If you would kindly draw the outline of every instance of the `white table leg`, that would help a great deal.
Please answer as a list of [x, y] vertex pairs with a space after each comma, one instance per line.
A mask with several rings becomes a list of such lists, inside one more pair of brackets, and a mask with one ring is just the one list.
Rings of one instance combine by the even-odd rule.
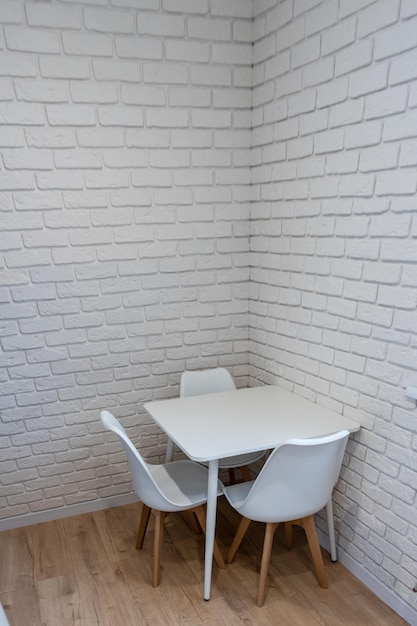
[[330, 554], [332, 562], [337, 561], [336, 542], [335, 537], [334, 520], [333, 511], [332, 498], [331, 496], [326, 506], [327, 521], [330, 549]]
[[169, 438], [168, 438], [166, 451], [166, 455], [165, 462], [167, 463], [173, 461], [175, 445], [173, 441]]
[[209, 462], [208, 493], [206, 519], [206, 533], [205, 556], [204, 592], [204, 599], [209, 601], [210, 597], [213, 554], [216, 520], [217, 498], [218, 468], [219, 461], [216, 459]]

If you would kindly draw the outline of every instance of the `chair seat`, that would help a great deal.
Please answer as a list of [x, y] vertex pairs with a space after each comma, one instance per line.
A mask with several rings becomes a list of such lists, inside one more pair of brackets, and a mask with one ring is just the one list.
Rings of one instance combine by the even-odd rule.
[[261, 450], [263, 451], [258, 452], [239, 455], [234, 456], [220, 459], [219, 462], [219, 468], [224, 469], [232, 468], [236, 468], [251, 464], [263, 458], [265, 454], [265, 450]]
[[255, 481], [254, 480], [241, 483], [228, 487], [224, 491], [225, 495], [231, 506], [235, 508], [239, 508], [243, 503], [248, 495]]
[[[162, 465], [147, 465], [148, 469], [153, 479], [165, 497], [171, 503], [166, 510], [171, 512], [175, 506], [179, 511], [200, 505], [207, 502], [208, 471], [205, 467], [188, 460], [180, 460]], [[217, 495], [223, 494], [223, 487], [222, 482], [218, 481]]]

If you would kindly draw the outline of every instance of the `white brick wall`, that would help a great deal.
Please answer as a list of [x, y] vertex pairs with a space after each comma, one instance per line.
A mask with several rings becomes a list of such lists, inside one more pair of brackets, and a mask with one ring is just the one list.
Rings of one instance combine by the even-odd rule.
[[125, 460], [117, 444], [109, 443], [99, 424], [99, 410], [106, 407], [117, 413], [147, 457], [158, 459], [164, 450], [164, 438], [143, 412], [144, 400], [177, 395], [180, 373], [187, 367], [228, 366], [240, 384], [246, 384], [247, 364], [249, 251], [249, 199], [245, 191], [250, 181], [251, 35], [251, 0], [221, 3], [204, 0], [153, 0], [100, 2], [96, 8], [85, 2], [8, 0], [0, 3], [0, 403], [0, 516], [5, 523], [18, 524], [37, 513], [59, 511], [71, 506], [130, 494], [131, 488]]
[[102, 433], [97, 414], [102, 407], [115, 411], [147, 457], [157, 460], [164, 451], [164, 439], [141, 408], [146, 400], [176, 395], [182, 369], [226, 365], [242, 385], [249, 381], [281, 385], [359, 420], [364, 426], [351, 440], [334, 502], [341, 555], [345, 563], [411, 623], [416, 623], [416, 597], [411, 590], [417, 579], [416, 463], [415, 404], [404, 397], [404, 387], [416, 384], [417, 205], [416, 201], [417, 11], [414, 0], [104, 0], [94, 7], [80, 0], [6, 0], [0, 3], [0, 378], [0, 515], [4, 526], [19, 525], [35, 515], [58, 516], [75, 507], [101, 506], [102, 499], [129, 497], [131, 486], [121, 448]]
[[[417, 12], [411, 0], [357, 0], [276, 2], [274, 8], [255, 10], [258, 49], [271, 38], [270, 24], [275, 23], [276, 52], [267, 59], [254, 58], [254, 75], [266, 77], [261, 89], [275, 94], [272, 102], [253, 101], [253, 119], [265, 121], [257, 134], [256, 153], [263, 155], [256, 168], [270, 174], [268, 179], [252, 175], [251, 297], [249, 374], [253, 381], [279, 384], [362, 422], [363, 429], [351, 439], [335, 498], [339, 541], [346, 563], [412, 623], [417, 624], [416, 597], [412, 590], [417, 578], [416, 550], [417, 520], [416, 407], [404, 394], [405, 386], [417, 384], [417, 302], [416, 235], [417, 205], [415, 92], [417, 48]], [[282, 192], [271, 195], [271, 182]], [[284, 112], [278, 120], [271, 111]]]

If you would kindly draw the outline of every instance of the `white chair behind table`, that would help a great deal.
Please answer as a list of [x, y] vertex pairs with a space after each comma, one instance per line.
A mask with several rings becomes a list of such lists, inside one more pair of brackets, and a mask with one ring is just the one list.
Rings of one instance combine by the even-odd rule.
[[[181, 377], [180, 388], [180, 397], [187, 397], [235, 390], [236, 388], [232, 377], [227, 369], [219, 367], [219, 368], [200, 370], [188, 370], [184, 372]], [[243, 477], [247, 481], [252, 480], [248, 465], [260, 459], [264, 456], [265, 451], [252, 453], [239, 455], [219, 460], [219, 469], [225, 469], [229, 470], [229, 478], [231, 482], [235, 482], [234, 469], [239, 468]], [[169, 441], [167, 449], [167, 459], [172, 459], [174, 450], [173, 442]]]
[[[153, 510], [156, 518], [155, 523], [152, 586], [158, 586], [160, 578], [160, 557], [163, 533], [164, 518], [171, 512], [190, 510], [194, 512], [204, 532], [205, 529], [205, 505], [207, 501], [208, 470], [199, 464], [189, 460], [182, 460], [160, 465], [151, 465], [146, 463], [116, 418], [107, 411], [101, 411], [100, 418], [103, 426], [118, 435], [125, 451], [134, 487], [139, 499], [143, 502], [142, 512], [137, 537], [136, 547], [139, 551], [142, 547], [151, 511]], [[219, 567], [224, 568], [225, 564], [216, 542], [215, 541], [214, 556]], [[218, 485], [218, 495], [222, 494], [223, 486], [219, 480]]]
[[258, 606], [262, 606], [265, 598], [267, 576], [274, 533], [280, 522], [289, 522], [304, 527], [320, 586], [324, 588], [328, 586], [320, 547], [314, 521], [314, 514], [323, 508], [329, 500], [334, 486], [338, 479], [349, 432], [343, 431], [326, 437], [311, 439], [293, 439], [277, 447], [271, 454], [255, 481], [225, 487], [224, 492], [229, 503], [243, 516], [227, 556], [226, 562], [231, 563], [242, 540], [252, 520], [266, 523], [257, 602]]

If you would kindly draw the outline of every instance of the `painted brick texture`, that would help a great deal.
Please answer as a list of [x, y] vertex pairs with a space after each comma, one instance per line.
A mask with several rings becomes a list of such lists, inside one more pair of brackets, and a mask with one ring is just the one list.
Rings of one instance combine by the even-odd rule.
[[0, 517], [7, 520], [131, 493], [130, 479], [120, 446], [102, 432], [98, 412], [105, 407], [117, 413], [146, 457], [158, 461], [164, 454], [165, 438], [142, 410], [144, 401], [177, 395], [180, 375], [185, 368], [227, 366], [242, 385], [247, 383], [251, 89], [251, 0], [228, 3], [178, 1], [88, 2], [6, 0], [0, 3], [0, 436]]
[[[253, 102], [253, 118], [261, 121], [262, 134], [257, 132], [256, 165], [252, 174], [251, 253], [249, 372], [252, 382], [279, 384], [363, 423], [361, 431], [351, 439], [335, 497], [339, 544], [350, 560], [407, 607], [416, 623], [416, 598], [412, 591], [417, 575], [416, 555], [417, 517], [416, 408], [404, 395], [405, 386], [416, 384], [417, 343], [416, 192], [416, 103], [417, 15], [410, 2], [380, 0], [312, 2], [294, 0], [255, 11], [254, 34], [259, 50], [268, 43], [269, 57], [254, 59], [254, 75], [266, 77], [261, 89], [273, 95], [266, 101]], [[275, 24], [275, 50], [271, 52], [271, 24]]]
[[88, 3], [81, 0], [3, 0], [0, 11], [0, 519], [18, 524], [35, 514], [53, 514], [131, 494], [130, 478], [120, 446], [102, 431], [97, 415], [103, 407], [115, 412], [146, 457], [157, 462], [164, 455], [165, 439], [143, 412], [143, 402], [177, 395], [180, 373], [186, 368], [227, 366], [239, 384], [279, 384], [361, 422], [362, 430], [351, 438], [334, 499], [339, 546], [352, 569], [417, 623], [415, 585], [417, 578], [417, 448], [415, 403], [405, 399], [404, 387], [416, 384], [417, 270], [417, 11], [414, 0], [110, 0]]

